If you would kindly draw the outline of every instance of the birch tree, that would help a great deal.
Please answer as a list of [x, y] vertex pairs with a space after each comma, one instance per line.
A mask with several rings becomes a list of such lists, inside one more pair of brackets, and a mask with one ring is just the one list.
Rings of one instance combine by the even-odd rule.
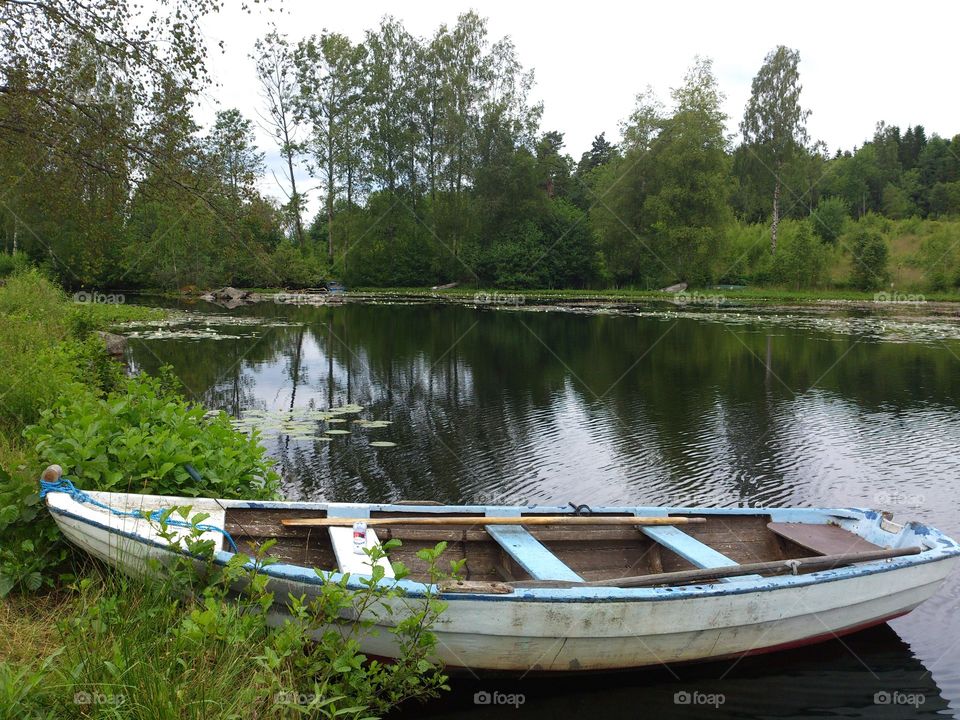
[[777, 247], [777, 233], [781, 212], [782, 174], [785, 164], [809, 143], [805, 123], [811, 111], [801, 109], [800, 101], [801, 87], [798, 70], [799, 52], [780, 45], [766, 56], [764, 63], [752, 82], [752, 90], [741, 126], [744, 144], [749, 148], [753, 157], [773, 179], [773, 196], [771, 226], [771, 252], [775, 255]]
[[338, 190], [338, 179], [341, 173], [340, 161], [349, 156], [349, 145], [358, 141], [354, 136], [356, 107], [361, 99], [363, 47], [354, 45], [344, 34], [324, 32], [319, 37], [313, 36], [299, 43], [295, 56], [295, 60], [300, 91], [299, 100], [301, 112], [312, 124], [310, 147], [316, 161], [316, 167], [323, 180], [327, 221], [327, 253], [329, 262], [333, 262], [333, 226], [334, 208]]
[[255, 60], [257, 73], [267, 111], [266, 121], [268, 130], [275, 139], [286, 165], [286, 180], [289, 187], [287, 207], [298, 244], [303, 246], [304, 238], [302, 215], [304, 199], [298, 191], [296, 182], [295, 167], [301, 147], [297, 140], [298, 123], [295, 108], [298, 90], [293, 53], [286, 38], [273, 31], [255, 43]]

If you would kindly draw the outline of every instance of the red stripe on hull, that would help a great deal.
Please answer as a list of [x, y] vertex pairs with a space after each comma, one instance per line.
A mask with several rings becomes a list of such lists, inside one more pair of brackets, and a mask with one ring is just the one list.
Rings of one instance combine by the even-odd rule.
[[[761, 648], [757, 648], [743, 653], [737, 653], [726, 657], [748, 656], [793, 649], [828, 641], [886, 623], [907, 614], [912, 610], [906, 610], [884, 617], [846, 628], [813, 636], [799, 640]], [[713, 660], [719, 658], [707, 658], [707, 660]]]

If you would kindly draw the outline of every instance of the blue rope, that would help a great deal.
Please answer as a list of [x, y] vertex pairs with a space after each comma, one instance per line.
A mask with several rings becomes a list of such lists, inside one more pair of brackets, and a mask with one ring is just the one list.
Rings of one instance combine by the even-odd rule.
[[[62, 478], [55, 482], [40, 480], [40, 498], [43, 499], [49, 492], [62, 492], [67, 494], [76, 501], [96, 506], [118, 516], [146, 519], [156, 522], [163, 522], [163, 515], [169, 511], [165, 509], [160, 509], [147, 513], [137, 509], [130, 511], [117, 510], [97, 500], [78, 488], [67, 478]], [[229, 544], [234, 554], [238, 552], [237, 545], [229, 532], [222, 528], [213, 525], [205, 524], [192, 525], [188, 522], [166, 518], [165, 525], [188, 528], [195, 527], [202, 531], [212, 531], [221, 533]]]

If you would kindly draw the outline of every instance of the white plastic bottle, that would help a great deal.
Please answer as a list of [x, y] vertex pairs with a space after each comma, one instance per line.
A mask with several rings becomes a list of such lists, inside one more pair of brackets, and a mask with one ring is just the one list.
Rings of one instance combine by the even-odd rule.
[[366, 544], [367, 526], [365, 522], [361, 521], [356, 521], [353, 526], [353, 541], [354, 553], [357, 554], [363, 555]]

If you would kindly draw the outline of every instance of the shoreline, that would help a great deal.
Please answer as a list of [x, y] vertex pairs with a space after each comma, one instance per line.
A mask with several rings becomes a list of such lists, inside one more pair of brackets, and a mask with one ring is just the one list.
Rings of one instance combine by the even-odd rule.
[[[824, 314], [848, 312], [907, 317], [960, 317], [960, 294], [932, 293], [928, 295], [895, 291], [862, 292], [858, 291], [793, 291], [777, 289], [754, 289], [748, 290], [715, 288], [688, 290], [677, 292], [630, 290], [595, 291], [591, 290], [518, 290], [455, 288], [366, 288], [332, 293], [313, 290], [288, 290], [276, 288], [241, 289], [247, 296], [232, 303], [214, 303], [229, 308], [264, 302], [288, 305], [324, 306], [353, 303], [366, 304], [406, 303], [415, 304], [441, 303], [500, 310], [555, 311], [594, 313], [630, 311], [653, 306], [662, 309], [693, 312], [722, 311], [767, 313], [799, 311], [815, 314]], [[205, 301], [200, 295], [152, 291], [136, 293], [140, 298], [159, 297], [187, 302]]]

